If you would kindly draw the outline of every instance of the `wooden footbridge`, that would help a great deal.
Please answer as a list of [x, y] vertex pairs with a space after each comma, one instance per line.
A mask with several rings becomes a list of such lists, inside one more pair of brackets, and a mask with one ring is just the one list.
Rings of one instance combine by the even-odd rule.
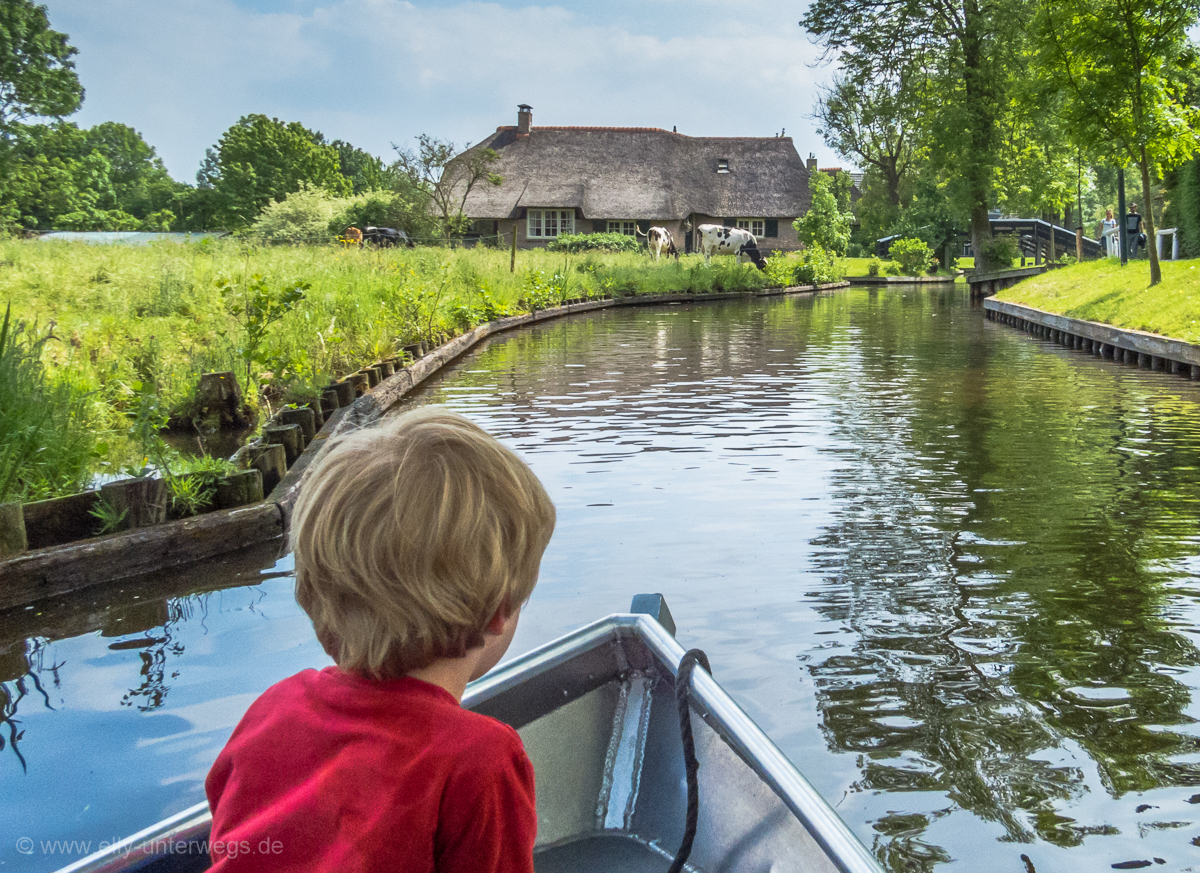
[[1056, 262], [1064, 255], [1079, 256], [1085, 259], [1094, 259], [1104, 257], [1105, 253], [1102, 242], [1082, 235], [1075, 230], [1039, 219], [1011, 218], [991, 218], [990, 222], [993, 235], [1011, 235], [1017, 238], [1020, 247], [1023, 267], [1027, 259], [1032, 259], [1034, 265], [1041, 265], [1043, 261]]

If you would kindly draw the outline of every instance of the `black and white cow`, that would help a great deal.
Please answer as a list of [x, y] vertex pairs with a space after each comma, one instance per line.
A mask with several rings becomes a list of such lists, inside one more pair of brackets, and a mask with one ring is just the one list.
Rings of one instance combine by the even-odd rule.
[[664, 253], [668, 258], [673, 256], [678, 260], [679, 255], [669, 231], [664, 227], [652, 226], [647, 234], [643, 234], [638, 229], [637, 234], [646, 237], [649, 250], [654, 254], [656, 263], [660, 258]]
[[405, 231], [391, 228], [368, 226], [362, 230], [362, 238], [365, 243], [371, 243], [382, 247], [403, 246], [410, 248], [415, 247]]
[[704, 256], [706, 265], [710, 263], [711, 255], [736, 255], [739, 265], [751, 260], [759, 270], [766, 270], [766, 261], [758, 249], [756, 238], [748, 230], [709, 224], [698, 225], [698, 249]]

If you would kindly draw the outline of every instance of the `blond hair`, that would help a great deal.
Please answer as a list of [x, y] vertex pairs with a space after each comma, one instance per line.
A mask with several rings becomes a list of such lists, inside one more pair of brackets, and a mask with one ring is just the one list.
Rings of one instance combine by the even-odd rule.
[[554, 507], [534, 473], [510, 451], [463, 416], [427, 406], [337, 439], [304, 485], [294, 510], [291, 539], [296, 568], [296, 599], [313, 622], [319, 640], [341, 668], [375, 678], [396, 677], [445, 657], [459, 657], [483, 642], [483, 630], [495, 612], [518, 610], [536, 585], [539, 564], [556, 522]]

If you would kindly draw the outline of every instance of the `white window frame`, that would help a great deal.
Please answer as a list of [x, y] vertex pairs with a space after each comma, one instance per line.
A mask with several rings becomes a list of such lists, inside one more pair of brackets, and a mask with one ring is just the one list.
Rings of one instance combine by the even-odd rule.
[[607, 220], [607, 232], [612, 233], [617, 233], [632, 237], [636, 237], [637, 233], [637, 224], [636, 220]]
[[739, 218], [736, 222], [736, 227], [749, 231], [757, 239], [765, 237], [765, 219], [759, 218]]
[[527, 209], [527, 237], [531, 239], [552, 239], [558, 236], [575, 233], [575, 215], [573, 209]]

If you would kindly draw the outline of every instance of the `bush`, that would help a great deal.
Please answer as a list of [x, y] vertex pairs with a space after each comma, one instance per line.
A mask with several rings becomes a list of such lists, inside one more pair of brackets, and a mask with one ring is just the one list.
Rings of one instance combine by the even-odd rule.
[[886, 276], [901, 276], [901, 270], [898, 264], [893, 261], [889, 261], [885, 269]]
[[800, 263], [794, 270], [795, 285], [816, 285], [839, 281], [842, 277], [843, 272], [840, 264], [833, 253], [817, 245], [810, 245], [802, 254]]
[[796, 262], [788, 258], [781, 250], [772, 251], [767, 259], [765, 274], [768, 287], [785, 287], [793, 284]]
[[880, 274], [882, 266], [882, 262], [879, 258], [875, 257], [868, 262], [868, 275], [872, 277], [878, 277]]
[[549, 251], [575, 253], [587, 251], [626, 252], [636, 252], [641, 250], [642, 246], [635, 237], [617, 233], [596, 233], [586, 234], [560, 235], [546, 246]]
[[1017, 239], [1013, 234], [995, 236], [984, 244], [984, 253], [987, 261], [993, 268], [1006, 269], [1010, 268], [1014, 260], [1020, 256], [1020, 247]]
[[927, 271], [932, 261], [932, 251], [922, 239], [906, 238], [896, 241], [891, 245], [890, 256], [896, 263], [903, 274], [917, 276]]
[[300, 190], [288, 195], [284, 200], [270, 203], [262, 211], [251, 227], [251, 234], [270, 241], [305, 243], [327, 242], [331, 240], [330, 224], [341, 201], [325, 190], [306, 183]]

